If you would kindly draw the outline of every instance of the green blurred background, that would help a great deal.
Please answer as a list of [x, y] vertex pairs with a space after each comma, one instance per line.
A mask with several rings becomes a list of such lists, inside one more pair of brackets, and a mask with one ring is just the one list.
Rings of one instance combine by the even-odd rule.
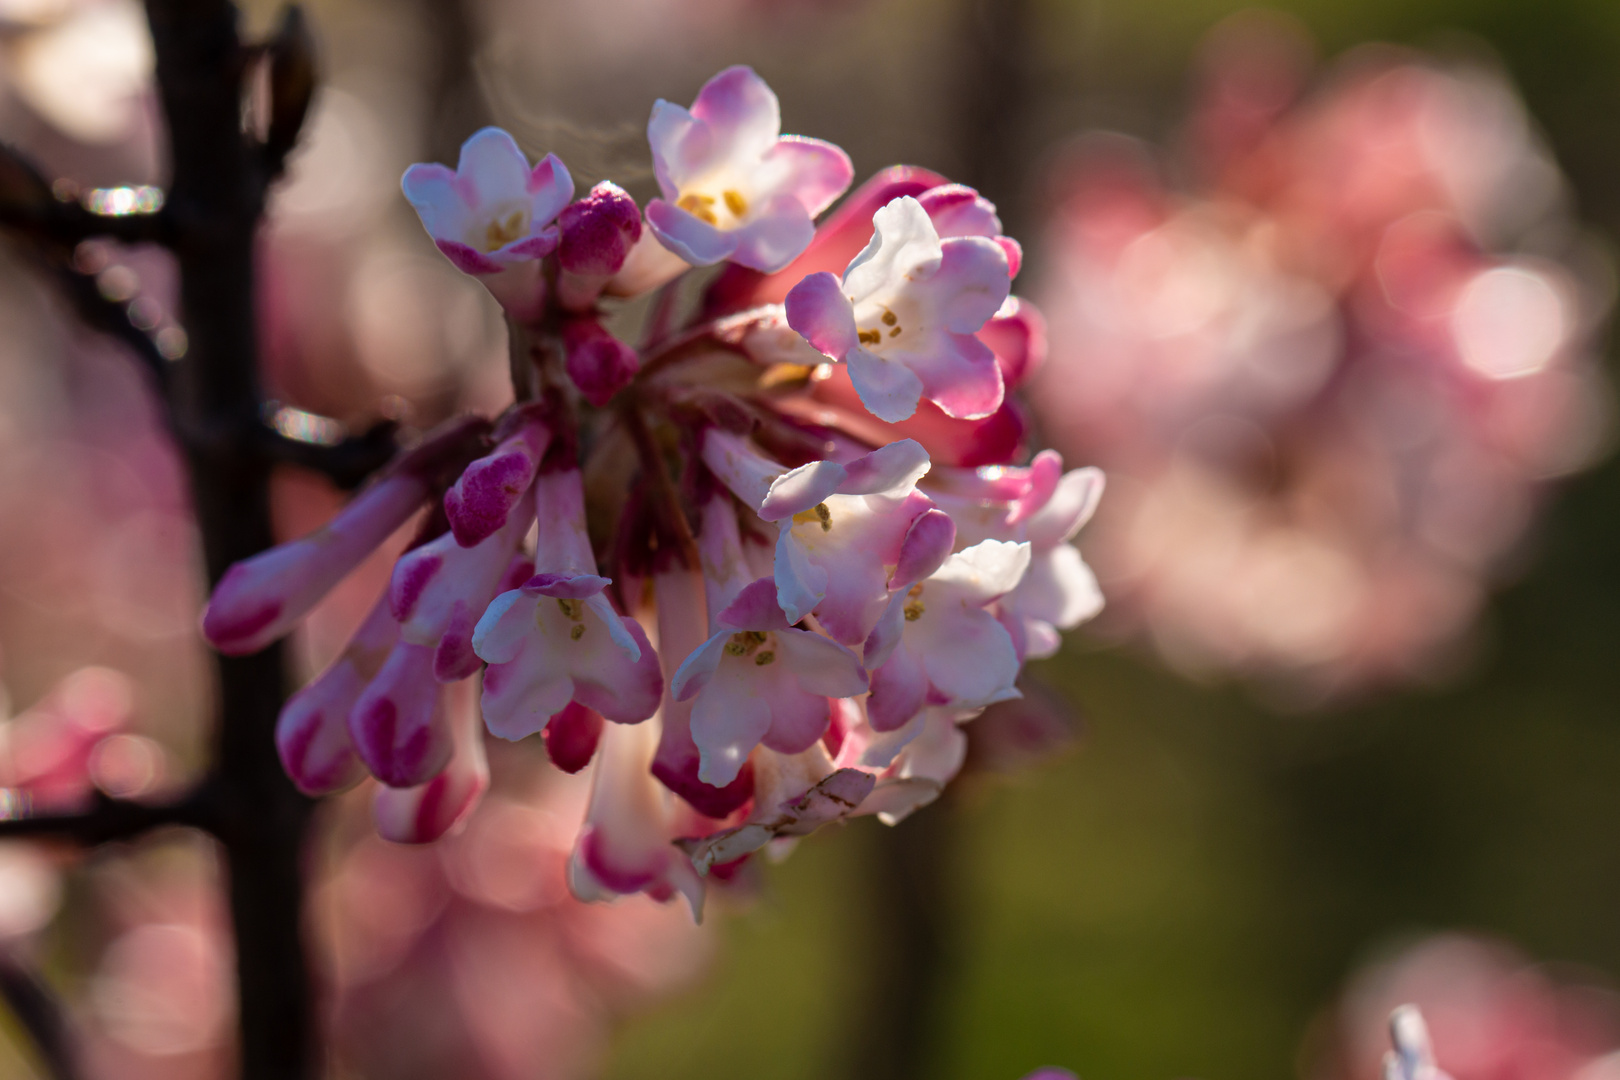
[[[1582, 965], [1611, 980], [1620, 970], [1620, 567], [1620, 465], [1611, 458], [1565, 485], [1522, 557], [1523, 571], [1490, 605], [1474, 662], [1445, 685], [1294, 716], [1272, 711], [1241, 685], [1191, 686], [1137, 652], [1072, 638], [1061, 655], [1033, 668], [1084, 713], [1080, 745], [1020, 778], [982, 778], [883, 837], [873, 821], [804, 842], [791, 860], [771, 870], [763, 901], [723, 921], [723, 956], [703, 986], [621, 1030], [608, 1076], [797, 1078], [877, 1074], [856, 1058], [902, 1003], [882, 1000], [872, 980], [897, 922], [872, 878], [910, 834], [941, 853], [937, 918], [947, 931], [937, 999], [925, 1001], [912, 1074], [948, 1078], [1015, 1077], [1040, 1064], [1061, 1064], [1092, 1080], [1197, 1076], [1211, 1080], [1280, 1080], [1309, 1071], [1310, 1050], [1344, 978], [1381, 945], [1452, 927], [1511, 939], [1538, 959]], [[1620, 4], [1602, 0], [1325, 0], [1270, 5], [1300, 18], [1329, 57], [1370, 39], [1496, 58], [1518, 86], [1574, 187], [1579, 216], [1611, 238], [1620, 232]], [[1027, 72], [1039, 110], [1008, 143], [1038, 150], [1063, 132], [1097, 124], [1160, 138], [1182, 113], [1185, 71], [1203, 33], [1239, 7], [1219, 0], [1098, 0], [1037, 5], [1029, 14]], [[960, 7], [911, 4], [850, 16], [895, 28], [924, 16], [963, 20]], [[1023, 190], [988, 190], [1019, 224], [1039, 199], [1038, 178], [1026, 172]], [[734, 57], [772, 74], [768, 55]]]

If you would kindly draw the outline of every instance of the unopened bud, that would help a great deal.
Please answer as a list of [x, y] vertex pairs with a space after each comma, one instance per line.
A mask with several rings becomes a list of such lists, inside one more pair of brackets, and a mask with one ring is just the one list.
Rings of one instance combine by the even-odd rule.
[[639, 357], [634, 349], [622, 342], [601, 326], [595, 317], [584, 317], [570, 320], [564, 325], [563, 338], [566, 371], [588, 402], [597, 407], [603, 406], [634, 377], [639, 368]]

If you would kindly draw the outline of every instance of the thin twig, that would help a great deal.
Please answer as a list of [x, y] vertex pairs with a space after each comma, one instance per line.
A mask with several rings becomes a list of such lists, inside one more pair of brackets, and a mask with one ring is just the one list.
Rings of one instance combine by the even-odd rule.
[[215, 825], [213, 785], [205, 783], [177, 801], [153, 804], [121, 799], [96, 793], [90, 806], [81, 811], [0, 818], [0, 839], [63, 839], [88, 847], [112, 841], [131, 840], [156, 828], [180, 824], [213, 832]]
[[627, 395], [626, 403], [619, 410], [620, 417], [634, 444], [641, 464], [642, 476], [652, 495], [657, 532], [662, 542], [673, 542], [676, 553], [686, 568], [695, 570], [701, 567], [701, 558], [694, 535], [663, 457], [633, 396]]
[[347, 490], [358, 487], [395, 457], [399, 448], [397, 440], [398, 423], [384, 419], [361, 434], [349, 436], [334, 444], [313, 443], [289, 437], [270, 427], [259, 428], [262, 451], [274, 461], [319, 472], [338, 487]]

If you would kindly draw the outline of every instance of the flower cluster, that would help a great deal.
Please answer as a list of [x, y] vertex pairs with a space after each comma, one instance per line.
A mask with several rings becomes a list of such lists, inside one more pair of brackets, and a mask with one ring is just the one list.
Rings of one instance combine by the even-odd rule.
[[1092, 136], [1063, 172], [1044, 301], [1052, 309], [1052, 358], [1034, 400], [1059, 447], [1094, 458], [1121, 482], [1096, 536], [1096, 563], [1112, 597], [1114, 629], [1147, 637], [1184, 671], [1257, 674], [1313, 697], [1422, 675], [1444, 660], [1478, 611], [1492, 573], [1532, 520], [1546, 481], [1589, 461], [1604, 427], [1606, 394], [1590, 338], [1607, 302], [1558, 200], [1559, 176], [1500, 76], [1383, 49], [1350, 55], [1318, 94], [1302, 96], [1305, 46], [1271, 22], [1229, 24], [1212, 39], [1185, 150], [1195, 184], [1179, 191], [1164, 184], [1151, 151], [1119, 136]]
[[[895, 821], [934, 798], [964, 760], [963, 723], [992, 703], [1014, 698], [1023, 661], [1055, 652], [1059, 634], [1101, 609], [1096, 582], [1071, 542], [1099, 502], [1103, 477], [1046, 451], [1020, 465], [1027, 426], [1008, 392], [1039, 366], [1044, 346], [1040, 315], [1009, 292], [1022, 255], [983, 196], [918, 168], [889, 168], [852, 193], [819, 227], [814, 223], [850, 186], [852, 165], [835, 145], [781, 133], [777, 97], [749, 68], [731, 68], [709, 81], [689, 109], [658, 101], [647, 128], [660, 195], [642, 208], [609, 181], [577, 199], [568, 169], [553, 155], [533, 166], [507, 133], [487, 128], [466, 141], [458, 166], [412, 165], [402, 187], [441, 252], [500, 301], [513, 335], [515, 402], [496, 419], [453, 421], [404, 454], [321, 530], [232, 567], [216, 588], [202, 622], [207, 638], [224, 653], [251, 653], [284, 635], [386, 538], [416, 519], [416, 537], [346, 651], [288, 703], [276, 732], [283, 763], [302, 790], [322, 795], [375, 776], [378, 831], [401, 842], [435, 840], [466, 815], [489, 783], [480, 726], [509, 741], [539, 734], [559, 769], [592, 771], [588, 809], [570, 860], [570, 887], [584, 899], [639, 892], [701, 904], [705, 875], [725, 876], [758, 848], [860, 813]], [[634, 348], [617, 332], [637, 311], [619, 301], [650, 292]], [[717, 265], [696, 294], [689, 267]]]

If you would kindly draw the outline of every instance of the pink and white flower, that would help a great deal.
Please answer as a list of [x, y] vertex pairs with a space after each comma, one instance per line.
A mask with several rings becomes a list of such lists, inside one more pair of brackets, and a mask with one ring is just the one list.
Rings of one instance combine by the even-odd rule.
[[871, 725], [878, 731], [893, 731], [910, 720], [927, 704], [947, 705], [957, 709], [972, 709], [1019, 696], [1014, 683], [1021, 665], [1012, 638], [986, 606], [1015, 589], [1030, 563], [1030, 544], [987, 540], [949, 557], [935, 574], [895, 594], [865, 646], [865, 661], [872, 674], [872, 693], [867, 705]]
[[304, 538], [278, 546], [231, 566], [215, 589], [202, 618], [202, 633], [216, 649], [231, 656], [255, 653], [286, 634], [342, 579], [417, 511], [428, 494], [423, 480], [408, 472], [396, 472], [371, 485], [337, 514], [327, 525]]
[[514, 740], [543, 730], [551, 718], [574, 701], [617, 723], [639, 723], [654, 714], [662, 692], [662, 678], [656, 653], [636, 620], [619, 616], [604, 591], [610, 580], [596, 574], [595, 560], [586, 531], [582, 481], [578, 470], [566, 469], [543, 474], [534, 485], [539, 531], [535, 565], [538, 572], [520, 587], [501, 594], [488, 605], [472, 636], [472, 648], [487, 663], [482, 706], [491, 733]]
[[364, 771], [355, 755], [348, 725], [351, 712], [398, 642], [400, 630], [385, 596], [377, 602], [340, 656], [328, 668], [289, 699], [278, 717], [275, 736], [279, 755], [285, 771], [302, 792], [314, 796], [342, 791], [360, 779]]
[[558, 229], [552, 224], [574, 195], [574, 183], [565, 165], [552, 153], [531, 169], [524, 154], [510, 134], [496, 127], [481, 129], [463, 144], [456, 171], [439, 164], [413, 164], [402, 178], [402, 189], [440, 251], [461, 271], [478, 277], [515, 319], [529, 320], [538, 313], [543, 298], [538, 262], [558, 247]]
[[719, 787], [733, 781], [751, 750], [760, 743], [785, 754], [799, 753], [815, 743], [827, 728], [830, 713], [827, 698], [851, 697], [867, 690], [867, 677], [859, 659], [848, 648], [818, 634], [791, 627], [776, 600], [776, 584], [768, 577], [747, 586], [715, 620], [716, 632], [682, 663], [671, 679], [671, 695], [679, 701], [695, 698], [691, 721], [692, 736], [700, 752], [699, 780]]
[[706, 434], [703, 449], [704, 463], [763, 520], [779, 526], [774, 568], [778, 602], [791, 624], [813, 613], [833, 639], [853, 646], [864, 641], [888, 600], [892, 575], [942, 557], [950, 549], [950, 538], [942, 536], [938, 518], [925, 518], [933, 503], [915, 488], [930, 466], [927, 453], [912, 439], [892, 443], [843, 465], [826, 459], [786, 471], [738, 436], [712, 429]]
[[979, 235], [942, 238], [919, 200], [903, 195], [875, 213], [873, 239], [839, 279], [826, 272], [810, 275], [793, 288], [786, 300], [788, 323], [822, 353], [846, 365], [863, 404], [883, 421], [896, 422], [910, 418], [924, 396], [954, 418], [981, 418], [994, 413], [1002, 403], [1005, 386], [993, 352], [974, 335], [995, 315], [1009, 295], [1010, 277], [1007, 253], [997, 242]]
[[406, 641], [396, 643], [375, 675], [358, 697], [347, 719], [352, 746], [369, 771], [381, 782], [392, 787], [413, 787], [424, 783], [444, 769], [452, 753], [452, 735], [434, 671], [434, 649]]
[[471, 547], [461, 547], [453, 533], [446, 533], [406, 553], [395, 565], [389, 588], [389, 598], [394, 617], [399, 620], [404, 641], [432, 649], [434, 675], [445, 683], [473, 675], [480, 661], [473, 648], [474, 631], [493, 598], [532, 519], [533, 496], [526, 492], [502, 528]]
[[662, 197], [647, 204], [646, 223], [660, 243], [693, 265], [709, 265], [726, 260], [770, 274], [780, 270], [806, 249], [815, 233], [813, 220], [847, 188], [854, 173], [847, 154], [828, 142], [797, 136], [782, 136], [778, 99], [765, 82], [748, 67], [736, 66], [719, 73], [703, 87], [689, 110], [661, 99], [655, 104], [647, 131]]
[[589, 901], [645, 891], [660, 901], [679, 893], [685, 897], [696, 920], [702, 917], [704, 886], [690, 860], [672, 845], [679, 813], [670, 793], [659, 786], [650, 768], [659, 740], [654, 724], [637, 725], [610, 725], [604, 730], [593, 776], [589, 807], [569, 865], [569, 885], [576, 898]]
[[425, 783], [407, 788], [380, 786], [372, 799], [373, 819], [379, 835], [394, 842], [417, 844], [435, 842], [466, 818], [482, 798], [489, 785], [490, 773], [483, 743], [482, 726], [471, 680], [463, 680], [440, 689], [452, 739], [452, 754], [443, 768]]

